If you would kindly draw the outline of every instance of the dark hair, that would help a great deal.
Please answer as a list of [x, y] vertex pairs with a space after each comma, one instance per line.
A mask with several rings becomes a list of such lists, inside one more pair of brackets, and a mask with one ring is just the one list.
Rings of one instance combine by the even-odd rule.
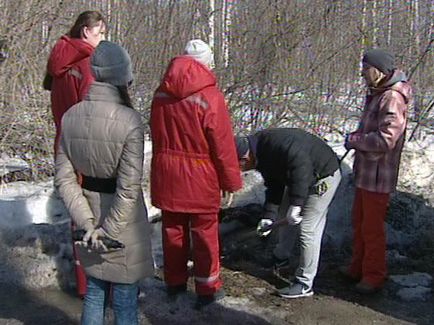
[[248, 151], [250, 148], [249, 138], [245, 135], [243, 134], [239, 134], [235, 136], [235, 140], [236, 148], [239, 160], [244, 156], [245, 156]]
[[119, 91], [119, 93], [124, 105], [129, 107], [133, 109], [134, 109], [131, 98], [129, 95], [128, 91], [128, 87], [126, 86], [116, 86]]
[[82, 36], [82, 31], [84, 27], [88, 27], [91, 28], [97, 26], [101, 21], [105, 26], [106, 24], [105, 19], [101, 13], [97, 11], [85, 11], [80, 14], [77, 18], [74, 24], [70, 30], [68, 34], [71, 38], [81, 38]]

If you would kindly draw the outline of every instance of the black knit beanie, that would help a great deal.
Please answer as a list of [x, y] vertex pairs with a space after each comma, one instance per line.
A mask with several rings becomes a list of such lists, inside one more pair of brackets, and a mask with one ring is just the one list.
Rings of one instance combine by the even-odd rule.
[[99, 81], [109, 83], [115, 86], [127, 86], [133, 79], [132, 69], [130, 56], [124, 48], [112, 42], [106, 41], [101, 41], [95, 50], [91, 57], [91, 67], [96, 81]]
[[372, 49], [367, 51], [366, 51], [363, 57], [363, 62], [368, 64], [376, 68], [386, 75], [390, 73], [395, 70], [395, 58], [393, 54], [387, 51], [380, 49]]
[[242, 135], [238, 135], [235, 137], [236, 149], [237, 149], [238, 159], [240, 159], [244, 156], [245, 156], [249, 149], [249, 141], [247, 136]]

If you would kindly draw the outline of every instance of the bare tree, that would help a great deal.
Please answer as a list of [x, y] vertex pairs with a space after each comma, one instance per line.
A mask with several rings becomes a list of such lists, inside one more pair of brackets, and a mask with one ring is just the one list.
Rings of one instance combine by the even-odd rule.
[[51, 150], [54, 132], [49, 103], [49, 93], [42, 90], [41, 84], [49, 52], [57, 39], [68, 30], [73, 21], [80, 12], [90, 9], [100, 10], [108, 19], [108, 39], [126, 46], [133, 60], [135, 78], [132, 90], [136, 108], [142, 113], [146, 122], [152, 95], [167, 65], [174, 56], [182, 53], [184, 44], [191, 38], [202, 38], [213, 46], [216, 64], [215, 71], [228, 100], [236, 130], [254, 130], [271, 126], [285, 125], [302, 127], [320, 134], [333, 130], [342, 133], [355, 121], [362, 105], [363, 89], [359, 72], [361, 55], [368, 48], [376, 46], [388, 48], [397, 55], [399, 65], [406, 70], [416, 90], [415, 107], [411, 127], [414, 139], [419, 134], [413, 130], [432, 126], [434, 67], [432, 48], [434, 26], [432, 16], [434, 1], [375, 0], [331, 1], [311, 0], [302, 1], [272, 0], [230, 1], [226, 0], [144, 0], [139, 1], [123, 0], [62, 1], [46, 0], [0, 0], [0, 119], [0, 153], [22, 156], [39, 169], [41, 161], [45, 161], [46, 169], [50, 170], [52, 162]]

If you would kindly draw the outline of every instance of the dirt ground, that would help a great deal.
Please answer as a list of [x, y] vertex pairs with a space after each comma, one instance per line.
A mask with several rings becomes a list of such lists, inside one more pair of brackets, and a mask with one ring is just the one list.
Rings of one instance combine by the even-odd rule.
[[[216, 306], [210, 306], [199, 312], [193, 309], [194, 296], [191, 292], [177, 302], [168, 301], [164, 294], [164, 285], [156, 280], [149, 295], [140, 297], [140, 324], [428, 324], [434, 324], [433, 301], [414, 303], [405, 303], [391, 297], [387, 289], [373, 296], [363, 297], [352, 290], [351, 285], [338, 278], [332, 263], [323, 269], [317, 279], [314, 297], [290, 300], [281, 299], [274, 294], [274, 288], [285, 285], [285, 282], [275, 278], [272, 272], [249, 262], [241, 261], [223, 270], [224, 288], [228, 296]], [[81, 308], [81, 300], [68, 293], [56, 290], [26, 291], [4, 285], [0, 287], [0, 324], [14, 325], [23, 324], [35, 325], [44, 324], [79, 324]], [[112, 324], [112, 318], [109, 312], [108, 323]]]
[[[396, 295], [397, 288], [390, 280], [381, 292], [369, 296], [360, 295], [353, 289], [354, 285], [341, 278], [337, 271], [337, 267], [345, 262], [349, 255], [348, 250], [328, 247], [323, 248], [319, 270], [314, 287], [314, 297], [288, 300], [277, 297], [275, 290], [288, 284], [283, 279], [293, 272], [297, 264], [296, 252], [287, 269], [281, 269], [278, 278], [271, 268], [265, 266], [270, 263], [272, 239], [262, 240], [253, 234], [257, 216], [254, 209], [246, 212], [252, 219], [244, 218], [242, 228], [221, 236], [223, 269], [222, 274], [226, 296], [222, 301], [198, 311], [193, 308], [195, 298], [192, 281], [189, 284], [189, 292], [172, 301], [167, 299], [161, 270], [157, 271], [156, 278], [142, 282], [140, 300], [140, 324], [309, 324], [434, 324], [434, 300], [432, 296], [428, 301], [408, 302], [400, 300]], [[0, 324], [14, 325], [19, 324], [79, 324], [82, 302], [71, 293], [52, 289], [46, 289], [38, 291], [28, 291], [2, 283], [0, 287]], [[389, 265], [392, 274], [406, 274], [416, 271], [432, 273], [433, 266], [417, 262], [400, 265]], [[114, 323], [110, 310], [107, 316], [108, 324]], [[234, 216], [226, 215], [229, 219]], [[241, 212], [233, 210], [235, 214]]]

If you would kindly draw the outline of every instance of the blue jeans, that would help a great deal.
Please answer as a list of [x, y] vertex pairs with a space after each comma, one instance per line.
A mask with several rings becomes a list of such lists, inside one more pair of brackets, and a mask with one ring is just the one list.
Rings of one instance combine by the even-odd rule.
[[87, 277], [87, 292], [84, 298], [83, 309], [81, 320], [81, 325], [100, 325], [104, 324], [105, 309], [109, 302], [110, 288], [112, 292], [112, 308], [114, 312], [115, 322], [116, 325], [138, 325], [138, 283], [128, 284], [119, 284], [97, 279], [92, 277]]

